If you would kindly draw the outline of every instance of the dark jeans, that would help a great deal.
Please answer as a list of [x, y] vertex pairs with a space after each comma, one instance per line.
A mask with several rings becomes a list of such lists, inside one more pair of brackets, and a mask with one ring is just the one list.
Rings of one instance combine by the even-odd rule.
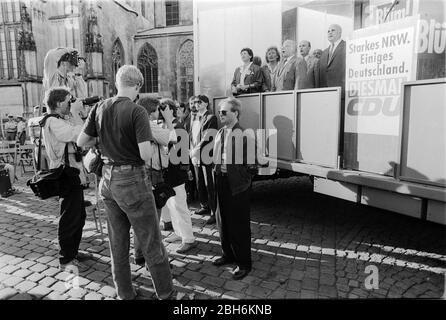
[[125, 166], [117, 167], [105, 165], [103, 169], [103, 175], [99, 188], [101, 196], [104, 201], [107, 218], [112, 268], [112, 274], [118, 297], [122, 299], [134, 299], [135, 293], [132, 284], [129, 256], [130, 244], [130, 227], [132, 227], [137, 238], [152, 279], [155, 291], [159, 299], [169, 298], [174, 292], [173, 283], [166, 250], [162, 242], [158, 216], [152, 191], [152, 186], [144, 167]]
[[189, 169], [192, 173], [192, 180], [187, 180], [185, 186], [187, 195], [190, 200], [195, 200], [197, 187], [196, 185], [195, 170], [193, 165], [190, 161]]
[[65, 264], [73, 260], [77, 256], [80, 243], [82, 236], [82, 230], [85, 223], [86, 215], [83, 191], [81, 187], [79, 178], [77, 177], [78, 182], [68, 183], [67, 182], [60, 198], [60, 216], [58, 228], [58, 236], [60, 248], [59, 255], [59, 260], [61, 264]]
[[216, 175], [216, 187], [219, 209], [216, 216], [217, 226], [219, 231], [222, 249], [224, 257], [235, 262], [240, 268], [250, 270], [252, 265], [251, 258], [251, 240], [250, 217], [250, 201], [249, 197], [250, 189], [235, 195], [231, 194], [227, 176]]
[[18, 138], [20, 145], [24, 145], [26, 138], [26, 134], [25, 132], [21, 132]]
[[201, 208], [206, 208], [211, 210], [211, 214], [214, 215], [216, 210], [216, 199], [213, 178], [212, 170], [211, 166], [203, 165], [198, 166], [194, 165], [195, 176], [196, 180], [198, 193], [198, 197], [200, 204]]
[[6, 132], [6, 140], [9, 141], [15, 141], [16, 139], [16, 134], [18, 133], [14, 132]]

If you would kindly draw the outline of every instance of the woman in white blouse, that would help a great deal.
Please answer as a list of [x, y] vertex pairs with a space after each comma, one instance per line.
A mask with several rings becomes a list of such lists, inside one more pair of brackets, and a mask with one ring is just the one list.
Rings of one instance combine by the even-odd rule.
[[277, 67], [280, 60], [280, 54], [278, 48], [274, 46], [272, 46], [267, 49], [265, 57], [266, 61], [266, 64], [261, 67], [261, 69], [263, 77], [263, 84], [262, 91], [266, 92], [271, 91], [273, 80], [275, 75], [277, 71]]

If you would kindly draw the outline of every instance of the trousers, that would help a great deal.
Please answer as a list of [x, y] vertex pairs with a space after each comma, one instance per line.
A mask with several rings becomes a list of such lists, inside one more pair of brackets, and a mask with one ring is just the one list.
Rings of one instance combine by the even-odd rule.
[[103, 169], [103, 175], [99, 187], [100, 193], [105, 205], [109, 235], [112, 270], [112, 274], [118, 297], [123, 300], [134, 299], [136, 294], [131, 282], [130, 255], [130, 227], [132, 227], [137, 238], [151, 276], [157, 297], [161, 299], [168, 299], [174, 292], [171, 272], [169, 265], [167, 252], [162, 242], [158, 216], [152, 191], [152, 185], [143, 166], [138, 167], [126, 166], [117, 167], [105, 165]]

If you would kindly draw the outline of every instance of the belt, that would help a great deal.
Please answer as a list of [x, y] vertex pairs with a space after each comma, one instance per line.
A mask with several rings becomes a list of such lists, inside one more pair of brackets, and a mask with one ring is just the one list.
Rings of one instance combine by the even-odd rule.
[[135, 169], [141, 168], [144, 166], [142, 165], [118, 165], [108, 164], [104, 164], [105, 166], [110, 167], [111, 167], [112, 171], [127, 171]]

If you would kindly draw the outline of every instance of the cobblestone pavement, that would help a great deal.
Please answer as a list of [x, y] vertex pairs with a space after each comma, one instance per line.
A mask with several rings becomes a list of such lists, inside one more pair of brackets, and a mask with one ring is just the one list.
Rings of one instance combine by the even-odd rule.
[[[446, 228], [435, 224], [313, 193], [308, 177], [255, 182], [252, 197], [252, 247], [253, 271], [241, 281], [232, 281], [230, 267], [214, 267], [210, 262], [220, 254], [218, 233], [215, 226], [205, 225], [207, 217], [193, 215], [194, 229], [199, 245], [187, 255], [176, 254], [174, 250], [178, 244], [167, 245], [172, 261], [176, 287], [192, 299], [230, 299], [385, 298], [440, 298], [444, 295], [446, 264]], [[24, 176], [18, 184], [19, 193], [7, 198], [0, 198], [0, 299], [83, 299], [87, 300], [116, 299], [116, 293], [112, 282], [108, 243], [96, 229], [89, 210], [80, 249], [91, 254], [93, 258], [85, 262], [90, 268], [78, 276], [78, 288], [73, 287], [72, 275], [58, 270], [57, 241], [58, 202], [54, 199], [43, 201], [36, 198], [24, 184]], [[155, 299], [149, 273], [137, 265], [132, 264], [133, 279], [142, 299]], [[87, 193], [86, 199], [95, 199], [91, 188]], [[378, 273], [378, 279], [369, 278]], [[166, 237], [169, 232], [162, 231]]]

